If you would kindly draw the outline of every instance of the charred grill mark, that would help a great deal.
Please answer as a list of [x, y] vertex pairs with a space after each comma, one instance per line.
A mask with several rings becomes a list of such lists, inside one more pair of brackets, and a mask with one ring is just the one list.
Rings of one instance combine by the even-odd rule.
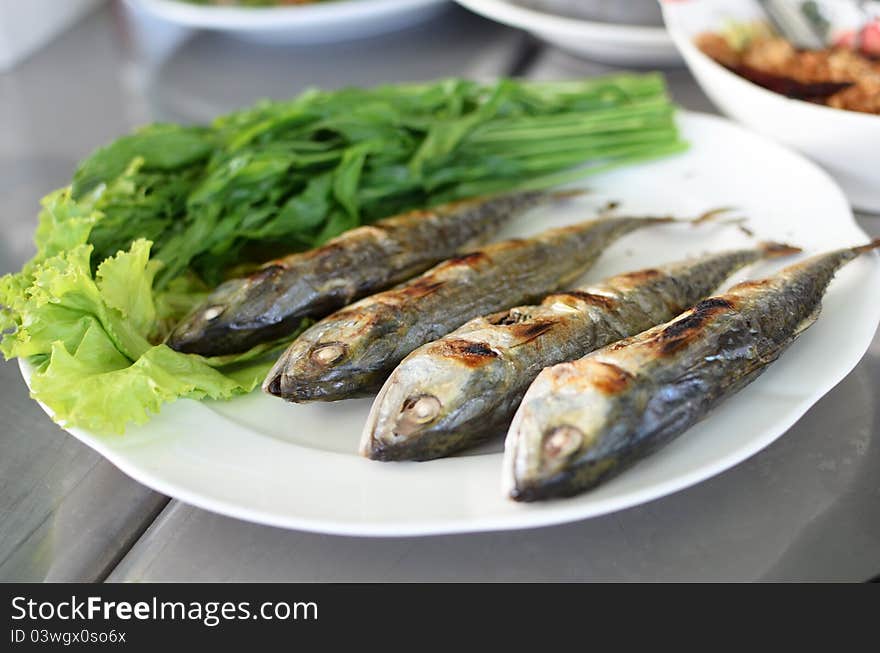
[[287, 269], [287, 265], [282, 260], [268, 264], [262, 267], [248, 276], [247, 279], [249, 283], [260, 283], [272, 277], [277, 276]]
[[[294, 257], [298, 256], [304, 259], [311, 259], [322, 258], [328, 255], [336, 255], [344, 249], [343, 243], [333, 240], [318, 248], [306, 251], [299, 255], [294, 255]], [[351, 232], [349, 232], [348, 237], [349, 241], [351, 238]]]
[[508, 250], [519, 249], [523, 247], [531, 245], [534, 242], [525, 239], [517, 238], [513, 238], [508, 240], [498, 242], [487, 246], [486, 250], [493, 252], [498, 252]]
[[554, 320], [543, 320], [529, 323], [525, 322], [517, 324], [511, 325], [510, 332], [519, 339], [523, 343], [529, 342], [539, 337], [552, 329], [556, 323]]
[[488, 324], [495, 326], [509, 326], [518, 324], [529, 319], [530, 315], [515, 309], [510, 310], [485, 317]]
[[662, 274], [658, 269], [644, 269], [636, 271], [621, 274], [619, 277], [636, 282], [642, 282], [657, 278]]
[[619, 340], [607, 346], [608, 351], [616, 351], [622, 349], [624, 349], [630, 345], [634, 338], [627, 338], [625, 339]]
[[469, 367], [479, 367], [500, 355], [484, 343], [469, 341], [462, 339], [448, 339], [440, 341], [442, 344], [442, 354], [444, 357], [457, 359]]
[[733, 302], [722, 297], [716, 297], [704, 300], [695, 305], [691, 312], [684, 317], [677, 320], [661, 331], [656, 339], [660, 346], [660, 353], [665, 356], [675, 353], [696, 337], [698, 332], [714, 315], [734, 308]]
[[609, 395], [622, 393], [626, 389], [633, 377], [629, 372], [612, 363], [601, 361], [596, 361], [591, 373], [590, 379], [594, 387]]
[[428, 277], [417, 279], [417, 280], [396, 291], [402, 297], [416, 299], [430, 295], [446, 284], [442, 281], [434, 281]]
[[765, 287], [769, 284], [769, 279], [764, 279], [760, 280], [748, 280], [737, 284], [731, 288], [731, 290], [748, 289], [756, 289]]
[[554, 294], [554, 297], [570, 297], [608, 310], [613, 309], [617, 306], [618, 302], [616, 298], [584, 291], [574, 290]]
[[459, 256], [452, 257], [441, 264], [444, 268], [462, 265], [473, 267], [489, 260], [489, 257], [481, 251], [476, 251]]
[[465, 352], [469, 355], [478, 356], [482, 356], [497, 357], [497, 354], [489, 347], [483, 343], [473, 343], [465, 348]]

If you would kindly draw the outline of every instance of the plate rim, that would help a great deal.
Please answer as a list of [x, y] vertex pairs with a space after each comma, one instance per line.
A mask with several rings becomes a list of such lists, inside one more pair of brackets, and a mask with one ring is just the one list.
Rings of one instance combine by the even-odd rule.
[[618, 42], [622, 44], [649, 46], [653, 47], [674, 46], [671, 39], [664, 26], [625, 25], [586, 20], [548, 13], [530, 8], [512, 4], [504, 0], [454, 0], [459, 4], [477, 13], [512, 26], [532, 32], [548, 33], [573, 38], [600, 38]]
[[[530, 529], [574, 522], [609, 514], [649, 503], [706, 481], [750, 458], [781, 437], [823, 397], [848, 376], [864, 357], [872, 342], [870, 338], [860, 348], [860, 354], [807, 395], [790, 405], [774, 427], [723, 457], [688, 472], [638, 490], [604, 499], [602, 503], [585, 505], [561, 500], [548, 504], [520, 505], [521, 512], [472, 518], [467, 517], [370, 523], [361, 521], [315, 518], [299, 515], [281, 514], [261, 508], [245, 507], [221, 498], [210, 496], [155, 475], [152, 469], [143, 468], [109, 446], [106, 438], [81, 429], [60, 427], [94, 450], [131, 478], [160, 493], [205, 510], [250, 522], [288, 529], [343, 536], [372, 537], [415, 537], [436, 535]], [[828, 186], [847, 209], [850, 225], [866, 238], [870, 238], [856, 221], [850, 206], [838, 184], [819, 166], [797, 152], [764, 136], [751, 131], [728, 119], [708, 113], [679, 110], [681, 114], [697, 120], [719, 123], [740, 130], [764, 142], [767, 147], [778, 149], [798, 158], [801, 162], [826, 179]], [[213, 414], [210, 408], [200, 402], [183, 399], [174, 403]], [[19, 358], [19, 367], [27, 387], [33, 369], [28, 361]], [[230, 430], [250, 433], [246, 427], [230, 422]], [[41, 402], [37, 402], [51, 418], [53, 412]], [[875, 319], [880, 323], [880, 306]], [[291, 442], [284, 446], [300, 447]]]

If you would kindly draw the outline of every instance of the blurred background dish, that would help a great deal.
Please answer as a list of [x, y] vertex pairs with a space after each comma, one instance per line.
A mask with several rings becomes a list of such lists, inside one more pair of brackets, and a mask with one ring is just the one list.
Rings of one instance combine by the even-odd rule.
[[583, 20], [632, 25], [659, 27], [663, 26], [662, 13], [657, 1], [651, 0], [627, 0], [622, 2], [618, 0], [506, 0], [511, 4], [533, 9], [552, 14]]
[[134, 5], [155, 16], [182, 26], [228, 32], [240, 38], [267, 43], [324, 43], [372, 36], [405, 28], [430, 18], [447, 7], [449, 0], [334, 0], [296, 4], [278, 2], [276, 6], [238, 6], [231, 4], [196, 3], [183, 0], [126, 0], [129, 4]]
[[679, 64], [681, 59], [662, 25], [662, 17], [657, 0], [515, 0], [455, 0], [465, 7], [499, 22], [525, 30], [575, 55], [604, 62], [632, 66], [660, 66]]
[[[753, 24], [766, 18], [759, 3], [740, 0], [704, 0], [697, 2], [664, 2], [662, 6], [666, 25], [672, 38], [700, 86], [721, 111], [754, 130], [801, 151], [825, 167], [838, 181], [854, 206], [862, 210], [880, 214], [880, 116], [835, 108], [798, 99], [793, 99], [762, 87], [738, 75], [702, 52], [694, 42], [697, 37], [708, 32], [720, 32], [735, 24]], [[814, 2], [815, 7], [824, 6], [824, 2]]]

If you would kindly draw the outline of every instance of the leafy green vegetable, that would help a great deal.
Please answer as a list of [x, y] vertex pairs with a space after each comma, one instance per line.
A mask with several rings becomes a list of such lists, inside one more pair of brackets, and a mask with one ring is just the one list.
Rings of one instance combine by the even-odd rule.
[[541, 188], [620, 165], [683, 150], [662, 78], [657, 75], [624, 75], [584, 81], [543, 83], [502, 80], [491, 85], [461, 80], [326, 92], [311, 90], [289, 101], [264, 103], [220, 117], [208, 126], [150, 125], [97, 150], [78, 166], [70, 186], [45, 197], [35, 237], [38, 253], [18, 274], [0, 277], [0, 330], [6, 330], [0, 349], [7, 358], [26, 357], [37, 367], [31, 381], [33, 396], [50, 406], [59, 422], [102, 432], [121, 432], [127, 423], [142, 423], [165, 402], [181, 397], [223, 399], [253, 389], [263, 378], [280, 343], [265, 344], [241, 355], [210, 359], [175, 352], [161, 343], [174, 324], [224, 276], [275, 255], [315, 246], [350, 228], [410, 208], [426, 206], [453, 199], [520, 188]]
[[[92, 245], [81, 243], [30, 265], [22, 275], [4, 277], [0, 286], [0, 302], [12, 308], [16, 330], [1, 342], [5, 357], [30, 357], [38, 366], [31, 379], [32, 395], [48, 405], [59, 423], [85, 427], [100, 432], [122, 432], [127, 422], [144, 423], [163, 403], [180, 397], [224, 399], [253, 389], [265, 375], [271, 362], [265, 360], [216, 369], [199, 356], [182, 355], [163, 345], [152, 345], [147, 338], [157, 319], [151, 283], [158, 265], [149, 259], [150, 243], [140, 238], [129, 249], [103, 261], [94, 276], [89, 265]], [[65, 195], [57, 195], [46, 209], [56, 214], [71, 211], [76, 205]]]
[[489, 85], [463, 80], [323, 92], [312, 90], [290, 101], [266, 102], [219, 118], [209, 127], [153, 125], [100, 149], [82, 163], [74, 176], [73, 199], [89, 203], [106, 216], [92, 231], [93, 266], [141, 236], [154, 241], [153, 256], [165, 264], [155, 279], [159, 290], [190, 267], [210, 284], [218, 283], [229, 266], [244, 259], [314, 246], [354, 226], [403, 210], [481, 193], [503, 191], [583, 163], [620, 163], [681, 147], [662, 78], [656, 75], [626, 76], [571, 82], [535, 83], [505, 80]]

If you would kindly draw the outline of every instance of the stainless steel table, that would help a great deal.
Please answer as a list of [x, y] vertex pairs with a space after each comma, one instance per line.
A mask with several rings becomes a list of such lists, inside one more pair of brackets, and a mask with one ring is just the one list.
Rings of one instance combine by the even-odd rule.
[[[14, 363], [0, 363], [0, 580], [440, 581], [723, 580], [864, 580], [880, 572], [880, 336], [859, 366], [779, 441], [734, 469], [670, 497], [597, 519], [539, 530], [425, 538], [361, 539], [317, 535], [258, 526], [215, 515], [163, 497], [134, 482], [58, 428], [29, 400]], [[537, 78], [579, 77], [604, 72], [608, 67], [581, 61], [453, 8], [433, 23], [380, 39], [355, 41], [336, 47], [260, 47], [213, 34], [191, 34], [127, 16], [112, 4], [87, 17], [50, 46], [0, 79], [0, 273], [16, 270], [32, 253], [31, 239], [39, 197], [68, 181], [76, 161], [96, 146], [149, 119], [202, 120], [265, 96], [287, 97], [310, 85], [331, 86], [458, 75], [485, 77], [514, 73]], [[675, 98], [687, 108], [713, 110], [685, 70], [671, 70], [668, 77]], [[872, 235], [880, 235], [880, 219], [861, 215], [860, 222]]]

